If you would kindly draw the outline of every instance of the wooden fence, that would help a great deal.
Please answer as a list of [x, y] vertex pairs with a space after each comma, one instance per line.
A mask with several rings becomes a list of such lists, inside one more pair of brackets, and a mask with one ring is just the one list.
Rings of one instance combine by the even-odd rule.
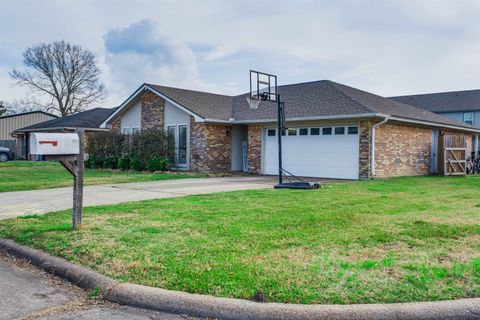
[[439, 135], [439, 163], [440, 173], [447, 176], [453, 175], [457, 176], [466, 175], [466, 167], [467, 145], [466, 137], [463, 135], [445, 135]]

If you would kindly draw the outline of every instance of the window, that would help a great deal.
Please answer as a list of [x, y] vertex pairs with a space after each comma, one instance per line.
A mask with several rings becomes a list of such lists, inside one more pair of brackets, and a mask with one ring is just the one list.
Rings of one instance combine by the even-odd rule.
[[132, 134], [136, 134], [139, 133], [139, 127], [133, 127], [132, 130]]
[[308, 128], [300, 128], [299, 131], [299, 135], [302, 136], [308, 135]]
[[288, 135], [291, 136], [296, 136], [297, 134], [297, 129], [288, 129]]
[[320, 128], [311, 128], [310, 130], [310, 134], [313, 135], [319, 135], [320, 133]]
[[322, 135], [332, 135], [332, 128], [330, 127], [324, 127], [326, 128], [322, 128]]
[[176, 164], [176, 136], [176, 127], [174, 126], [168, 126], [167, 129], [168, 140], [169, 148], [170, 146], [171, 150], [175, 150], [175, 152], [172, 152], [169, 159], [170, 163], [174, 164], [175, 162]]
[[276, 136], [276, 130], [274, 129], [268, 129], [267, 134], [267, 136]]
[[186, 164], [187, 162], [187, 126], [185, 125], [179, 125], [179, 131], [178, 152], [178, 163], [181, 164]]
[[128, 135], [130, 134], [130, 128], [129, 127], [125, 127], [124, 129], [123, 127], [123, 134]]
[[350, 127], [348, 127], [348, 134], [358, 134], [358, 127], [354, 126]]
[[463, 115], [463, 119], [464, 123], [471, 125], [473, 125], [474, 121], [474, 113], [472, 112], [465, 112]]
[[335, 135], [344, 135], [345, 133], [345, 127], [335, 127]]
[[282, 130], [281, 133], [282, 136], [285, 136], [287, 131], [288, 130]]

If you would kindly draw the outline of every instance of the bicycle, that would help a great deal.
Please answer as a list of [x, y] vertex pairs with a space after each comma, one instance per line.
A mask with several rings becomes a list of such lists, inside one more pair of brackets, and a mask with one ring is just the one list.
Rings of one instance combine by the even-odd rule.
[[472, 152], [470, 157], [467, 158], [466, 165], [466, 173], [469, 174], [475, 174], [480, 173], [480, 150], [476, 156], [475, 153], [476, 152]]

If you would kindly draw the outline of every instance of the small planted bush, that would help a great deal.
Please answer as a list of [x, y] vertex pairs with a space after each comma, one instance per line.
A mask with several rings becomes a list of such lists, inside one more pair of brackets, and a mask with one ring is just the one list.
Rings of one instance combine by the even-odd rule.
[[128, 157], [122, 157], [118, 159], [118, 168], [123, 171], [131, 170], [130, 169], [130, 158]]
[[131, 159], [131, 169], [135, 170], [136, 171], [144, 171], [146, 169], [144, 164], [142, 160], [138, 158], [135, 158]]
[[111, 157], [106, 157], [103, 164], [105, 169], [117, 169], [118, 167], [118, 159], [117, 157], [109, 156]]
[[163, 171], [167, 170], [168, 164], [168, 159], [167, 159], [163, 157], [153, 157], [149, 159], [148, 158], [146, 168], [147, 170], [152, 172], [157, 171]]

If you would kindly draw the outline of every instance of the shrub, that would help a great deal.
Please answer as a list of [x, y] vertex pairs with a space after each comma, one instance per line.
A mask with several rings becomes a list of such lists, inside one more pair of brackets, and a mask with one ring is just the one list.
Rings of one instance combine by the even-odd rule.
[[168, 159], [167, 159], [164, 157], [153, 157], [147, 160], [147, 162], [146, 169], [153, 172], [156, 171], [164, 171], [167, 169], [168, 165]]
[[135, 170], [136, 171], [143, 171], [145, 170], [145, 166], [142, 160], [138, 158], [135, 157], [131, 159], [130, 163], [131, 169]]
[[122, 157], [118, 159], [118, 166], [120, 170], [125, 171], [129, 170], [130, 168], [130, 158], [128, 157]]
[[90, 156], [88, 163], [88, 168], [106, 168], [126, 170], [132, 169], [138, 171], [142, 171], [146, 169], [153, 171], [161, 171], [166, 170], [168, 163], [167, 159], [171, 159], [174, 154], [174, 149], [170, 139], [165, 134], [163, 130], [150, 129], [131, 135], [125, 135], [115, 132], [102, 132], [90, 133], [88, 136], [88, 142], [86, 151]]
[[111, 157], [106, 157], [103, 164], [104, 168], [109, 169], [117, 169], [118, 167], [118, 159], [119, 158], [110, 156]]

